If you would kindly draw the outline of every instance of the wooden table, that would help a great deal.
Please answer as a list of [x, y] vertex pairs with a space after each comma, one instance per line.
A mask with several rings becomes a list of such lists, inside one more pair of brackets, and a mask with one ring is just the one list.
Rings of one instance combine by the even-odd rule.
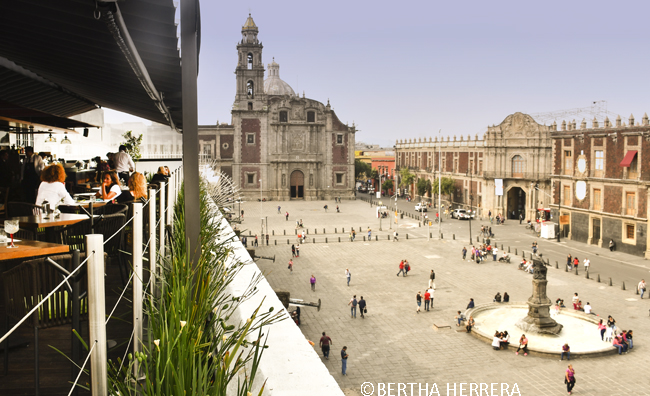
[[28, 258], [40, 256], [70, 253], [70, 247], [67, 245], [36, 241], [23, 239], [19, 242], [15, 242], [16, 248], [6, 248], [10, 245], [10, 241], [6, 244], [0, 243], [0, 261]]
[[12, 217], [13, 220], [19, 220], [19, 226], [22, 228], [29, 228], [33, 229], [38, 228], [46, 228], [60, 226], [72, 225], [84, 220], [89, 219], [89, 216], [82, 214], [75, 214], [61, 213], [59, 217], [50, 216], [46, 219], [43, 215], [33, 216]]

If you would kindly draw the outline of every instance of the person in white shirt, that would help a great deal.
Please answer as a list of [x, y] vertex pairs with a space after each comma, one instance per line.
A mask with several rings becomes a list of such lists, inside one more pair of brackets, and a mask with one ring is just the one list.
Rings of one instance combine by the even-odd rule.
[[583, 262], [584, 268], [584, 270], [588, 272], [590, 267], [590, 260], [586, 258], [585, 258]]
[[593, 314], [592, 312], [592, 308], [589, 302], [587, 302], [587, 303], [583, 308], [585, 313], [588, 314]]
[[35, 203], [40, 206], [46, 201], [54, 208], [60, 204], [69, 205], [74, 205], [75, 202], [66, 189], [64, 184], [66, 177], [65, 170], [61, 164], [54, 164], [45, 168], [41, 173], [40, 177], [42, 182], [39, 187], [37, 197]]
[[124, 180], [126, 184], [127, 183], [131, 172], [135, 171], [135, 165], [129, 154], [126, 153], [126, 145], [120, 145], [119, 152], [115, 154], [113, 160], [115, 164], [115, 168], [120, 178]]
[[117, 175], [116, 171], [108, 171], [110, 172], [105, 172], [102, 178], [102, 184], [100, 187], [100, 189], [96, 195], [96, 197], [104, 199], [106, 201], [112, 200], [118, 197], [122, 193], [121, 189]]
[[428, 292], [430, 296], [430, 309], [434, 308], [433, 307], [434, 295], [434, 289], [432, 287], [428, 287], [430, 288], [425, 291]]

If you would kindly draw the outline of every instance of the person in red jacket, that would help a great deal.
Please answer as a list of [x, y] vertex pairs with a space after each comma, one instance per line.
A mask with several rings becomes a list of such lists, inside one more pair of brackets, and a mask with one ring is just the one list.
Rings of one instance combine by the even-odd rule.
[[427, 290], [424, 295], [425, 303], [425, 311], [429, 311], [430, 301], [430, 294], [428, 290]]
[[398, 277], [400, 273], [402, 273], [404, 277], [406, 274], [404, 270], [404, 260], [402, 260], [399, 265], [399, 272], [397, 274]]

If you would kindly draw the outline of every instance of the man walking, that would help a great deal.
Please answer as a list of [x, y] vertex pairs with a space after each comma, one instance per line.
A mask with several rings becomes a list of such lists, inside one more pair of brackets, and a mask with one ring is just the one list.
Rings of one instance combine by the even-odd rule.
[[462, 252], [462, 259], [465, 260], [466, 258], [467, 251], [466, 247], [463, 247]]
[[285, 220], [288, 221], [289, 215], [288, 210], [285, 214]]
[[320, 340], [319, 344], [323, 353], [324, 358], [328, 360], [329, 358], [330, 346], [333, 344], [331, 338], [327, 336], [325, 332], [322, 332], [322, 336]]
[[401, 272], [404, 275], [402, 276], [406, 276], [406, 275], [404, 271], [404, 260], [402, 260], [399, 265], [399, 272], [397, 274], [398, 277]]
[[584, 267], [584, 271], [587, 272], [589, 271], [590, 265], [590, 260], [587, 258], [585, 258], [583, 262]]
[[254, 246], [256, 246], [257, 248], [258, 244], [258, 238], [257, 234], [255, 235]]
[[644, 294], [646, 290], [646, 284], [644, 279], [643, 279], [639, 282], [638, 286], [638, 290], [640, 293], [640, 298], [643, 299]]
[[494, 249], [492, 249], [493, 261], [496, 261], [497, 259], [498, 249], [495, 245]]
[[349, 284], [351, 279], [351, 273], [348, 268], [347, 270], [346, 268], [345, 273], [345, 274], [347, 281], [347, 285], [349, 288]]
[[355, 294], [348, 304], [348, 306], [351, 306], [351, 317], [356, 318], [356, 314], [358, 302], [356, 298], [356, 296]]
[[310, 280], [311, 290], [314, 291], [315, 291], [315, 289], [316, 279], [314, 275], [312, 273]]
[[425, 311], [429, 311], [430, 295], [429, 291], [427, 290], [426, 289], [424, 296], [425, 303], [425, 307], [424, 309]]
[[360, 311], [360, 316], [363, 318], [365, 318], [364, 314], [365, 314], [366, 303], [366, 299], [365, 301], [362, 295], [360, 298], [360, 300], [358, 303]]
[[435, 287], [435, 273], [433, 269], [432, 268], [430, 275], [429, 284], [429, 288], [433, 287], [434, 289]]
[[368, 239], [370, 242], [371, 238], [371, 230], [368, 226], [367, 235], [368, 235]]
[[267, 232], [266, 237], [266, 245], [269, 246], [269, 235]]
[[347, 352], [347, 347], [345, 346], [344, 345], [341, 351], [342, 365], [342, 373], [343, 375], [347, 375], [346, 372], [347, 364], [347, 360], [349, 356]]
[[277, 207], [278, 213], [279, 214], [281, 214], [281, 206], [279, 206]]
[[430, 287], [427, 291], [428, 292], [430, 301], [429, 302], [429, 309], [433, 309], [434, 293], [434, 289]]

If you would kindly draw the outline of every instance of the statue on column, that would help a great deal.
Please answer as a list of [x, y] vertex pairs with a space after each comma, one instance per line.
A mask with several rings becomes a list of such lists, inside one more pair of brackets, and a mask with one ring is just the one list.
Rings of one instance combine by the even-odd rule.
[[533, 257], [533, 293], [527, 302], [529, 308], [528, 315], [517, 322], [516, 326], [528, 333], [548, 334], [558, 335], [564, 326], [558, 323], [550, 317], [550, 311], [551, 301], [547, 296], [546, 292], [547, 282], [547, 268], [540, 254]]

